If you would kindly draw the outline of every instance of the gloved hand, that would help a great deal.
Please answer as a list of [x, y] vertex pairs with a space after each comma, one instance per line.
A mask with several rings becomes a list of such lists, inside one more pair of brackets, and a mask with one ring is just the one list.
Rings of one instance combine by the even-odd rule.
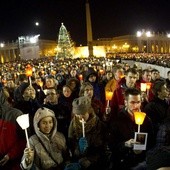
[[79, 163], [69, 163], [69, 164], [65, 166], [64, 170], [81, 170], [81, 167]]
[[86, 150], [88, 146], [88, 143], [86, 138], [85, 137], [81, 137], [79, 140], [79, 149], [81, 154], [83, 154]]
[[25, 148], [24, 153], [25, 161], [27, 165], [31, 164], [33, 162], [34, 156], [34, 150], [31, 148]]

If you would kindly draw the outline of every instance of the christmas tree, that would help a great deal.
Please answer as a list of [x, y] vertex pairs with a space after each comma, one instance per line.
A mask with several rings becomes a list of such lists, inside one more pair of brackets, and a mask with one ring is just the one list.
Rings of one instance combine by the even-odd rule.
[[59, 30], [58, 40], [58, 44], [57, 49], [58, 49], [57, 58], [71, 58], [72, 56], [73, 43], [71, 43], [71, 40], [70, 35], [67, 30], [63, 23], [61, 23], [61, 26]]

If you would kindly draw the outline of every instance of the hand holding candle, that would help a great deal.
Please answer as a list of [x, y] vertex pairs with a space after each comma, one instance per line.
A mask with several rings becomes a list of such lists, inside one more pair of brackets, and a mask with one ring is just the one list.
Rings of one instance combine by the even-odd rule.
[[26, 131], [25, 132], [27, 142], [28, 148], [30, 148], [30, 144], [29, 143], [27, 129], [29, 126], [29, 115], [28, 114], [24, 114], [20, 116], [18, 116], [16, 120], [22, 129]]
[[85, 136], [85, 128], [84, 124], [86, 123], [82, 117], [82, 120], [79, 121], [82, 123], [82, 132], [84, 138]]

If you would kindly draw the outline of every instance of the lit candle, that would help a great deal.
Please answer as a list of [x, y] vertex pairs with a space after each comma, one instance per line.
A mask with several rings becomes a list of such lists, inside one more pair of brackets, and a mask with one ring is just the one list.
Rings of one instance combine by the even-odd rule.
[[83, 79], [83, 75], [81, 73], [79, 76], [79, 80], [82, 81]]
[[141, 112], [134, 112], [135, 122], [138, 126], [138, 132], [140, 132], [140, 125], [142, 125], [144, 121], [146, 114], [147, 113]]
[[146, 92], [147, 83], [146, 85], [146, 83], [142, 83], [140, 84], [141, 88], [140, 86], [142, 92]]
[[28, 114], [24, 114], [20, 116], [18, 116], [16, 120], [22, 129], [25, 130], [26, 139], [28, 147], [29, 148], [30, 148], [30, 144], [28, 138], [27, 128], [29, 127], [29, 115]]
[[106, 91], [106, 96], [107, 104], [106, 109], [109, 108], [109, 102], [112, 98], [113, 94], [114, 93], [110, 91]]
[[149, 91], [151, 87], [151, 83], [146, 83], [147, 95], [148, 97], [149, 95]]
[[29, 79], [30, 85], [32, 85], [31, 79], [32, 73], [33, 72], [32, 67], [28, 64], [26, 68], [26, 75]]
[[82, 120], [79, 121], [82, 123], [82, 129], [83, 137], [85, 137], [85, 128], [84, 124], [86, 123], [82, 117]]
[[113, 92], [109, 91], [106, 91], [106, 100], [111, 100], [113, 95]]
[[102, 76], [104, 74], [104, 70], [102, 69], [99, 70], [99, 71]]

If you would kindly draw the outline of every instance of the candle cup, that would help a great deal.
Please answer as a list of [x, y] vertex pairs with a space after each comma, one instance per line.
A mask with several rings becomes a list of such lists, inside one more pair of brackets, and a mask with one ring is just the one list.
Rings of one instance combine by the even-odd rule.
[[140, 86], [140, 88], [142, 92], [146, 92], [146, 90], [147, 84], [145, 83], [141, 83]]
[[141, 112], [134, 112], [135, 122], [138, 126], [138, 132], [140, 132], [140, 125], [142, 125], [144, 121], [146, 114], [147, 113]]
[[107, 101], [112, 99], [113, 94], [114, 93], [110, 91], [106, 91], [106, 99]]

